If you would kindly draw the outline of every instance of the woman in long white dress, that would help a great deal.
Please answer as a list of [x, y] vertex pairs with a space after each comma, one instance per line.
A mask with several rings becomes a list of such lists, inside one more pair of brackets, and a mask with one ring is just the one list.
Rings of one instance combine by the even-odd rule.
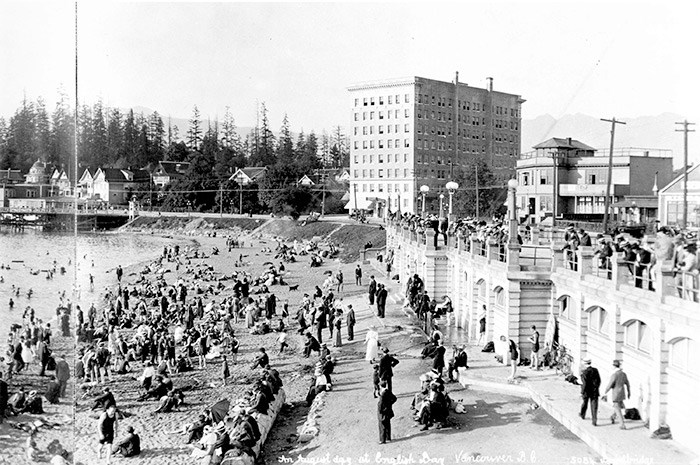
[[31, 341], [23, 341], [22, 348], [22, 354], [21, 352], [23, 362], [28, 366], [34, 363], [35, 355], [34, 350], [31, 345]]
[[366, 353], [365, 360], [372, 363], [374, 359], [378, 357], [378, 340], [379, 336], [375, 326], [371, 326], [368, 330], [365, 337], [366, 349]]

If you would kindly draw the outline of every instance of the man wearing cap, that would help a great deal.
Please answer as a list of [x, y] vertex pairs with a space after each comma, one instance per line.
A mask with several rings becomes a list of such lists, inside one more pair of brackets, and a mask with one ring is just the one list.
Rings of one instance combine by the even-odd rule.
[[378, 415], [379, 437], [379, 444], [384, 444], [388, 441], [391, 441], [391, 419], [394, 415], [393, 406], [397, 399], [386, 382], [384, 380], [380, 385], [380, 394], [378, 404]]
[[608, 391], [612, 390], [612, 396], [611, 400], [615, 411], [611, 417], [611, 421], [614, 425], [617, 416], [619, 416], [621, 424], [620, 429], [626, 429], [624, 418], [622, 411], [625, 407], [624, 404], [624, 400], [630, 398], [630, 385], [626, 375], [621, 368], [621, 364], [619, 360], [613, 361], [613, 365], [616, 369], [614, 373], [612, 374], [603, 398], [605, 401]]
[[379, 284], [376, 296], [377, 314], [379, 318], [384, 318], [385, 316], [386, 303], [388, 292], [383, 284]]
[[596, 426], [597, 422], [597, 418], [599, 391], [601, 381], [599, 373], [597, 369], [591, 366], [591, 358], [587, 358], [583, 360], [584, 367], [581, 373], [581, 392], [582, 402], [579, 415], [583, 420], [585, 417], [589, 401], [590, 403], [592, 422], [593, 426]]
[[397, 365], [400, 362], [398, 360], [389, 354], [389, 350], [386, 346], [383, 349], [384, 354], [381, 358], [379, 362], [379, 374], [380, 380], [386, 382], [388, 390], [393, 393], [392, 387], [393, 367]]
[[453, 373], [456, 372], [459, 374], [459, 368], [468, 368], [467, 364], [468, 360], [467, 354], [465, 350], [464, 344], [457, 346], [457, 352], [454, 358], [449, 362], [448, 367], [448, 377], [450, 382], [456, 381]]
[[354, 341], [354, 326], [356, 323], [356, 319], [354, 310], [351, 304], [348, 304], [347, 308], [346, 319], [346, 323], [348, 335], [348, 341]]

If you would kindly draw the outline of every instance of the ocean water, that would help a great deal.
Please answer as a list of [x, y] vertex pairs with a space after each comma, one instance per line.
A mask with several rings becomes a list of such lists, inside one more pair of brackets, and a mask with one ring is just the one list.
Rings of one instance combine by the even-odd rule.
[[[105, 233], [80, 233], [76, 239], [71, 233], [46, 232], [30, 229], [20, 232], [14, 232], [0, 228], [0, 276], [4, 282], [0, 283], [0, 335], [6, 335], [12, 323], [21, 323], [24, 310], [28, 305], [35, 309], [35, 316], [49, 322], [55, 317], [55, 310], [61, 303], [61, 295], [65, 292], [65, 301], [69, 300], [86, 310], [93, 302], [99, 310], [104, 304], [104, 296], [108, 287], [114, 286], [117, 282], [115, 270], [118, 265], [125, 267], [158, 257], [166, 246], [178, 244], [182, 247], [193, 242], [185, 239], [175, 239], [143, 234], [109, 232]], [[47, 270], [51, 270], [57, 268], [52, 279], [47, 279]], [[90, 291], [90, 274], [94, 281], [94, 290]], [[10, 298], [14, 299], [14, 310], [9, 309]], [[13, 285], [19, 288], [19, 296], [13, 291]], [[33, 292], [30, 298], [27, 294], [30, 288]], [[61, 267], [65, 268], [65, 274], [60, 273]]]

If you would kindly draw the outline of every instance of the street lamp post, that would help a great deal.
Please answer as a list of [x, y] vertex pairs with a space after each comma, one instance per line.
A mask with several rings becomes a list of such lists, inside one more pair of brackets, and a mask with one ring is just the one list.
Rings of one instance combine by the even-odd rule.
[[421, 217], [425, 219], [425, 202], [426, 194], [430, 191], [429, 186], [425, 185], [420, 186], [420, 191], [422, 195], [422, 213]]
[[518, 183], [516, 179], [510, 179], [507, 184], [508, 188], [508, 207], [509, 229], [509, 238], [508, 243], [511, 245], [518, 245], [517, 235], [518, 237], [518, 226], [516, 206], [516, 190], [518, 186]]
[[443, 193], [440, 193], [439, 198], [439, 217], [442, 218], [443, 216], [443, 205], [444, 197], [445, 197]]
[[456, 182], [452, 181], [451, 181], [446, 184], [446, 185], [449, 195], [449, 208], [448, 217], [449, 221], [453, 221], [453, 196], [456, 191], [459, 187], [459, 186]]

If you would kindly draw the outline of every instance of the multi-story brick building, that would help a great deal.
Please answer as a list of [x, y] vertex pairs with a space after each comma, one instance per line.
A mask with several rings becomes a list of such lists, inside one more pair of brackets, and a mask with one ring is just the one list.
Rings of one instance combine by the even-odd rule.
[[433, 208], [440, 193], [445, 191], [445, 186], [471, 157], [483, 157], [491, 168], [498, 182], [504, 183], [515, 174], [515, 162], [520, 152], [521, 130], [521, 104], [525, 101], [518, 95], [494, 91], [491, 84], [488, 89], [477, 88], [459, 82], [457, 74], [453, 83], [418, 77], [414, 77], [357, 84], [349, 88], [351, 96], [350, 151], [350, 199], [348, 209], [374, 210], [380, 216], [388, 203], [392, 211], [413, 212], [420, 211], [420, 186], [427, 185], [430, 189], [427, 201]]
[[[534, 151], [522, 154], [517, 162], [517, 178], [519, 182], [517, 202], [521, 219], [527, 217], [528, 223], [538, 223], [544, 218], [554, 213], [557, 218], [599, 221], [603, 219], [609, 162], [609, 151], [595, 149], [579, 141], [569, 138], [552, 138], [533, 147]], [[656, 200], [654, 196], [654, 186], [665, 186], [672, 178], [672, 151], [663, 149], [620, 148], [614, 149], [610, 195], [610, 203], [613, 209], [623, 205], [622, 200], [630, 196], [641, 196], [642, 200], [637, 200], [640, 208], [652, 207], [656, 212]]]

